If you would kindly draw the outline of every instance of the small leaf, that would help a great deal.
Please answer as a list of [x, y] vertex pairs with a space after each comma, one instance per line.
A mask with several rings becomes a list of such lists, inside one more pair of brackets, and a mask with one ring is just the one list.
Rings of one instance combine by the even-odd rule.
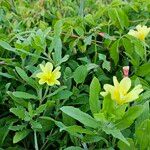
[[74, 79], [77, 84], [82, 83], [83, 83], [87, 75], [88, 71], [87, 72], [87, 67], [82, 65], [80, 66], [74, 71], [73, 75]]
[[150, 74], [150, 63], [148, 62], [149, 63], [144, 63], [143, 65], [138, 68], [136, 73], [138, 76], [142, 76], [143, 77], [149, 74]]
[[31, 78], [27, 76], [26, 72], [22, 69], [18, 67], [15, 67], [15, 68], [17, 72], [24, 81], [25, 81], [34, 88], [37, 89], [39, 89], [39, 85], [36, 83], [38, 82], [36, 82]]
[[81, 148], [82, 147], [75, 146], [71, 146], [64, 149], [65, 150], [85, 150]]
[[128, 145], [129, 145], [129, 143], [120, 131], [120, 130], [112, 126], [111, 127], [111, 123], [110, 125], [106, 126], [103, 127], [103, 132], [104, 130], [106, 134], [110, 134], [114, 137], [121, 140], [122, 141]]
[[97, 128], [100, 127], [100, 124], [93, 118], [89, 115], [85, 113], [78, 109], [71, 106], [64, 106], [61, 108], [61, 112], [62, 111], [69, 116], [70, 116], [75, 119], [77, 120], [86, 126], [93, 128]]
[[13, 138], [13, 143], [17, 143], [26, 137], [30, 132], [30, 130], [26, 129], [27, 130], [23, 130], [15, 133], [15, 136]]
[[90, 107], [90, 108], [93, 114], [96, 113], [98, 113], [100, 111], [100, 107], [99, 98], [101, 88], [100, 85], [99, 80], [95, 77], [94, 77], [90, 85], [89, 101]]
[[130, 144], [130, 146], [120, 140], [118, 143], [118, 146], [120, 150], [137, 150], [132, 139], [130, 138], [127, 139]]
[[143, 111], [143, 106], [139, 105], [137, 106], [133, 106], [130, 108], [129, 109], [118, 123], [116, 123], [116, 127], [121, 130], [128, 128], [134, 121]]
[[37, 97], [35, 95], [24, 92], [17, 91], [12, 93], [12, 94], [14, 94], [12, 95], [18, 98], [29, 99], [37, 99]]
[[114, 60], [116, 66], [119, 60], [119, 48], [118, 50], [119, 44], [119, 40], [118, 40], [114, 42], [110, 48], [110, 50], [109, 50], [111, 58]]
[[23, 120], [24, 120], [25, 116], [25, 110], [26, 112], [25, 108], [21, 107], [17, 107], [19, 108], [11, 108], [10, 111], [11, 112], [18, 117]]
[[150, 130], [150, 120], [148, 119], [144, 121], [140, 124], [140, 126], [136, 129], [135, 133], [137, 142], [138, 143], [140, 148], [138, 149], [142, 150], [145, 150], [150, 148], [150, 134], [149, 136]]

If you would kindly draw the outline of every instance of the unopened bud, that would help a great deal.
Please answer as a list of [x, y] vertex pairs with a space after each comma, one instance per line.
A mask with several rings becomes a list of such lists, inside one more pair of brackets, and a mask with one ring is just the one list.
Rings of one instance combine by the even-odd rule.
[[123, 73], [124, 77], [128, 77], [129, 75], [129, 66], [124, 66], [123, 69]]

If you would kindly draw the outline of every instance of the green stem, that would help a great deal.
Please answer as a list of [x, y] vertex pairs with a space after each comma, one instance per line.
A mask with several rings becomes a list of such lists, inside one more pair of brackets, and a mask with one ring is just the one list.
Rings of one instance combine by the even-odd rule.
[[38, 146], [37, 137], [36, 131], [34, 131], [34, 138], [35, 150], [39, 150]]
[[45, 92], [42, 98], [41, 99], [40, 103], [41, 105], [43, 101], [44, 101], [49, 90], [49, 86], [47, 84]]

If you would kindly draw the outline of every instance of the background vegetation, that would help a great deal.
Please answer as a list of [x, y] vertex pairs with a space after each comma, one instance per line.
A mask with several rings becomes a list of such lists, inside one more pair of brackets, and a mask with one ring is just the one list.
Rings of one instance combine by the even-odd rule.
[[[39, 150], [55, 149], [76, 150], [117, 149], [132, 149], [146, 150], [150, 149], [150, 122], [149, 118], [150, 82], [150, 39], [148, 35], [144, 44], [139, 40], [131, 36], [127, 35], [130, 29], [134, 29], [136, 25], [140, 24], [150, 27], [150, 0], [114, 0], [110, 1], [100, 0], [0, 0], [0, 99], [0, 146], [2, 150], [41, 149]], [[130, 75], [133, 85], [142, 84], [144, 91], [138, 100], [128, 106], [126, 115], [119, 120], [120, 126], [116, 126], [112, 120], [104, 126], [97, 127], [97, 122], [92, 117], [91, 107], [97, 108], [88, 102], [90, 98], [98, 99], [101, 105], [103, 100], [99, 93], [105, 83], [112, 83], [112, 77], [116, 75], [120, 81], [122, 78], [122, 67], [130, 65]], [[53, 86], [48, 88], [46, 84], [42, 86], [38, 84], [38, 80], [35, 76], [40, 69], [38, 64], [50, 62], [56, 67], [61, 65], [61, 86]]]

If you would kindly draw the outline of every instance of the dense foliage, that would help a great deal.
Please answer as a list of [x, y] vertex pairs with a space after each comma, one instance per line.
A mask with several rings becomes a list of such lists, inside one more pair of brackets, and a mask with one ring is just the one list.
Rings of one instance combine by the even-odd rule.
[[[150, 149], [150, 113], [149, 109], [150, 93], [150, 34], [148, 34], [150, 25], [150, 0], [45, 0], [0, 0], [0, 150], [27, 150], [31, 149], [42, 150], [52, 149], [77, 150], [115, 149], [126, 150], [146, 150]], [[128, 66], [129, 76], [123, 72], [123, 66]]]

